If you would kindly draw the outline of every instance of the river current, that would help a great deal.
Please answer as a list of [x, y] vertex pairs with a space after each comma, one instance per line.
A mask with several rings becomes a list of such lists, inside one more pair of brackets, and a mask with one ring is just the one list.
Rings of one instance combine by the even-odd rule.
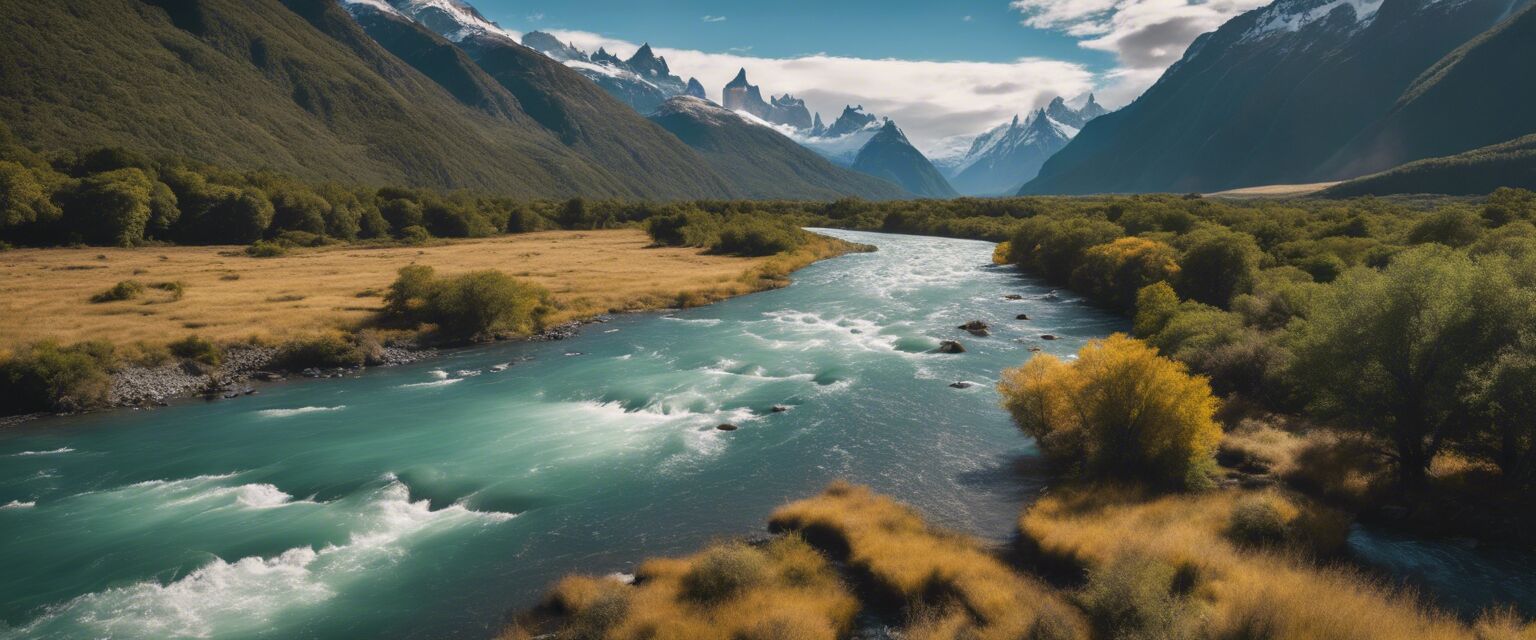
[[[0, 638], [486, 638], [514, 611], [531, 605], [563, 574], [624, 572], [646, 556], [686, 553], [714, 539], [760, 534], [772, 509], [840, 478], [870, 485], [919, 508], [938, 524], [1000, 542], [1011, 536], [1015, 516], [1046, 480], [1036, 450], [999, 407], [994, 385], [1002, 369], [1024, 363], [1033, 348], [1067, 357], [1086, 341], [1127, 327], [1124, 320], [990, 261], [993, 244], [977, 241], [822, 230], [828, 234], [878, 246], [880, 251], [825, 260], [795, 273], [792, 286], [678, 312], [629, 315], [587, 326], [580, 337], [558, 342], [511, 343], [450, 352], [418, 364], [373, 370], [354, 378], [270, 384], [259, 395], [215, 402], [185, 401], [164, 409], [42, 419], [0, 433]], [[1367, 560], [1390, 568], [1433, 553], [1357, 533], [1352, 542]], [[974, 338], [956, 326], [977, 318], [992, 324], [992, 336]], [[945, 338], [963, 342], [964, 354], [936, 353]], [[1453, 590], [1468, 574], [1460, 565], [1443, 587]], [[1487, 567], [1471, 561], [1470, 576]]]

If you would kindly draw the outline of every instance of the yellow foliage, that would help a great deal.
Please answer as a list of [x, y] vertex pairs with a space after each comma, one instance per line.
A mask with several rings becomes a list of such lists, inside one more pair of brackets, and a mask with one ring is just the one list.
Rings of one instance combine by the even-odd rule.
[[[556, 613], [554, 638], [666, 639], [689, 640], [835, 640], [850, 631], [859, 605], [821, 554], [797, 536], [784, 536], [758, 548], [735, 542], [716, 545], [690, 557], [646, 560], [637, 571], [635, 586], [607, 577], [573, 576], [562, 579], [551, 591], [544, 609]], [[505, 631], [502, 638], [522, 638], [540, 635], [529, 620]], [[718, 589], [701, 594], [701, 589]]]
[[1071, 283], [1074, 289], [1095, 299], [1125, 309], [1134, 307], [1138, 290], [1154, 283], [1174, 280], [1179, 275], [1178, 253], [1174, 248], [1164, 243], [1140, 237], [1124, 237], [1088, 249], [1071, 276]]
[[1025, 433], [1035, 438], [1046, 455], [1065, 464], [1080, 464], [1089, 475], [1142, 476], [1165, 486], [1189, 486], [1203, 483], [1214, 466], [1214, 454], [1223, 434], [1214, 419], [1217, 403], [1205, 378], [1189, 374], [1183, 364], [1161, 357], [1147, 344], [1119, 333], [1105, 339], [1088, 342], [1070, 364], [1046, 353], [1038, 355], [1021, 367], [1004, 371], [999, 387], [1005, 406]]
[[1309, 529], [1295, 540], [1312, 539], [1301, 550], [1344, 535], [1343, 522], [1280, 493], [1221, 491], [1147, 498], [1143, 492], [1118, 488], [1096, 487], [1056, 492], [1034, 504], [1019, 520], [1023, 540], [1045, 561], [1091, 569], [1111, 566], [1118, 558], [1133, 556], [1154, 558], [1196, 577], [1188, 596], [1202, 616], [1196, 638], [1261, 638], [1267, 640], [1442, 638], [1529, 638], [1533, 630], [1509, 614], [1488, 616], [1472, 630], [1445, 614], [1425, 609], [1412, 597], [1348, 569], [1320, 568], [1307, 559], [1308, 553], [1250, 550], [1232, 541], [1227, 534], [1234, 514], [1242, 505], [1258, 501], [1275, 505], [1292, 525]]
[[1010, 255], [1012, 251], [1012, 244], [1008, 240], [997, 244], [992, 255], [992, 263], [1000, 265], [1005, 265], [1010, 263]]
[[1010, 569], [970, 538], [935, 530], [911, 509], [862, 487], [835, 482], [822, 495], [783, 506], [770, 517], [770, 529], [798, 531], [820, 546], [845, 552], [847, 564], [870, 577], [879, 589], [903, 601], [914, 621], [905, 636], [914, 640], [1014, 638], [1031, 637], [1086, 638], [1086, 629], [1078, 613], [1044, 586]]

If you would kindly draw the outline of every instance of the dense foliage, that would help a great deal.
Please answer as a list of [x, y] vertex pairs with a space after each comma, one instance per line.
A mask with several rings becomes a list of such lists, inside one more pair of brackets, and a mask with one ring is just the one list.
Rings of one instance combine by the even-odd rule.
[[439, 334], [450, 340], [476, 339], [500, 334], [529, 335], [543, 328], [544, 317], [552, 310], [550, 293], [541, 286], [521, 281], [494, 270], [476, 271], [449, 277], [437, 277], [431, 267], [415, 265], [401, 268], [398, 277], [385, 295], [385, 316], [413, 325], [434, 324]]
[[1132, 478], [1168, 487], [1198, 487], [1209, 483], [1221, 430], [1213, 418], [1217, 402], [1204, 378], [1189, 375], [1183, 365], [1163, 357], [1142, 342], [1118, 333], [1104, 340], [1089, 342], [1070, 363], [1044, 353], [1036, 356], [1023, 366], [1005, 371], [999, 386], [1005, 405], [1023, 431], [1036, 439], [1046, 456], [1092, 477]]

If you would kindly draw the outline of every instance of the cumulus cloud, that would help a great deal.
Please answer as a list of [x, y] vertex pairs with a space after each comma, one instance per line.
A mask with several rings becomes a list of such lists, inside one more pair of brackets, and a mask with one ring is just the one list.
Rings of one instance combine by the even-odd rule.
[[[841, 57], [822, 53], [776, 58], [655, 47], [656, 54], [665, 56], [673, 72], [683, 77], [696, 76], [714, 100], [719, 100], [721, 89], [744, 67], [751, 83], [759, 85], [766, 96], [790, 93], [805, 100], [809, 109], [820, 114], [829, 125], [846, 105], [863, 105], [868, 112], [893, 118], [918, 148], [931, 152], [955, 135], [975, 133], [1042, 106], [1058, 95], [1071, 98], [1095, 89], [1096, 77], [1085, 66], [1067, 61], [1027, 58], [1006, 62], [949, 62]], [[588, 32], [553, 30], [555, 36], [589, 52], [602, 47], [623, 57], [637, 48], [637, 44]]]
[[1129, 101], [1154, 82], [1168, 66], [1180, 59], [1190, 43], [1201, 34], [1215, 29], [1228, 20], [1245, 11], [1266, 5], [1271, 0], [1011, 0], [1010, 6], [1021, 13], [1023, 25], [1059, 31], [1078, 38], [1081, 47], [1110, 52], [1118, 58], [1118, 67], [1105, 76], [1104, 101], [1111, 105]]

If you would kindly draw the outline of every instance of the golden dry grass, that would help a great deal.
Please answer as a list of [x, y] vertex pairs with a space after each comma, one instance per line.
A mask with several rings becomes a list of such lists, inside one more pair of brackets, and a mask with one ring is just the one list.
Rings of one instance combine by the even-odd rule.
[[1043, 585], [1012, 570], [970, 538], [932, 529], [915, 511], [863, 487], [836, 482], [821, 495], [780, 507], [770, 518], [770, 529], [800, 532], [816, 545], [846, 556], [844, 561], [905, 607], [913, 622], [903, 636], [913, 640], [951, 638], [1085, 638], [1086, 626], [1077, 612]]
[[1339, 184], [1339, 181], [1301, 184], [1281, 184], [1232, 189], [1224, 191], [1206, 194], [1210, 197], [1221, 197], [1237, 199], [1262, 198], [1286, 198], [1306, 196]]
[[[549, 630], [555, 638], [777, 640], [833, 640], [847, 635], [860, 606], [823, 556], [796, 536], [783, 536], [757, 549], [740, 543], [723, 543], [688, 557], [649, 560], [639, 567], [633, 587], [610, 577], [570, 576], [555, 585], [543, 609], [553, 616], [540, 625], [537, 616], [528, 616], [503, 634], [503, 638], [524, 638]], [[736, 580], [737, 590], [700, 591], [699, 581], [718, 586], [719, 573]]]
[[[431, 266], [444, 275], [491, 268], [549, 287], [560, 306], [553, 323], [614, 311], [693, 305], [783, 284], [792, 269], [846, 250], [847, 244], [820, 237], [795, 254], [756, 259], [705, 254], [697, 249], [652, 246], [643, 230], [622, 229], [594, 231], [553, 231], [440, 243], [428, 246], [376, 248], [345, 246], [298, 250], [276, 258], [248, 258], [239, 247], [64, 248], [11, 250], [0, 254], [0, 351], [47, 338], [67, 342], [101, 338], [119, 344], [139, 343], [162, 344], [194, 333], [220, 342], [282, 338], [336, 328], [353, 328], [365, 321], [382, 306], [378, 294], [392, 282], [399, 268], [413, 263]], [[90, 297], [130, 278], [144, 283], [181, 282], [187, 287], [180, 300], [153, 289], [138, 299], [91, 304]]]
[[[1020, 529], [1027, 545], [1034, 546], [1043, 559], [1090, 569], [1106, 567], [1123, 557], [1150, 557], [1191, 572], [1197, 581], [1190, 596], [1203, 619], [1196, 638], [1298, 639], [1499, 638], [1528, 637], [1534, 631], [1509, 616], [1487, 618], [1473, 630], [1446, 615], [1426, 610], [1409, 594], [1390, 589], [1351, 570], [1317, 566], [1302, 553], [1246, 548], [1233, 543], [1226, 534], [1234, 511], [1243, 501], [1255, 499], [1254, 492], [1226, 491], [1145, 498], [1139, 492], [1101, 487], [1063, 491], [1035, 503], [1020, 519]], [[1290, 515], [1295, 518], [1306, 509], [1297, 507]]]

